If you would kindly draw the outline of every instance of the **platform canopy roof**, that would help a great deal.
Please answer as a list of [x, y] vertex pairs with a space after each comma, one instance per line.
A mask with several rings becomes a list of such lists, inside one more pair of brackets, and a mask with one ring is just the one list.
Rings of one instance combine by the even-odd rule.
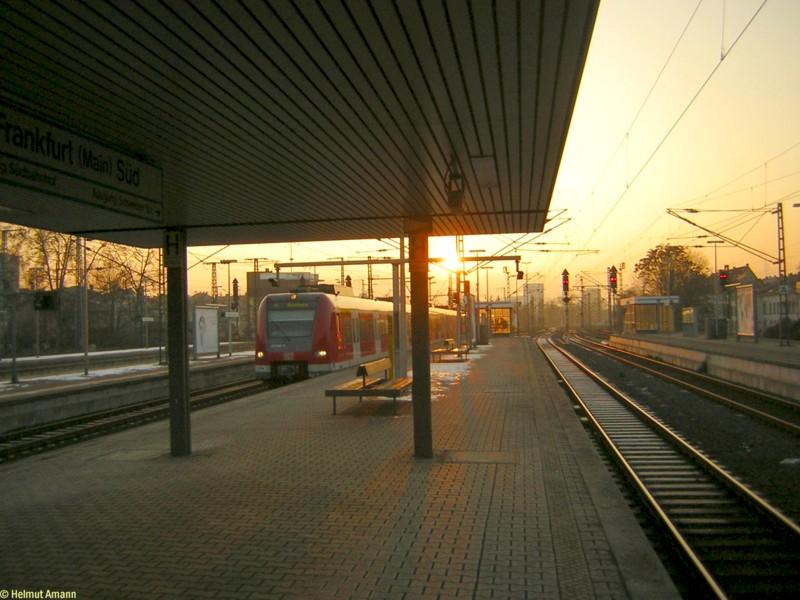
[[[92, 2], [39, 0], [0, 3], [0, 145], [0, 220], [144, 246], [161, 245], [164, 226], [186, 226], [190, 245], [398, 237], [407, 217], [432, 218], [432, 235], [481, 234], [539, 231], [543, 229], [595, 19], [598, 0], [300, 1], [162, 0]], [[458, 197], [458, 175], [464, 176], [461, 207], [450, 206]]]

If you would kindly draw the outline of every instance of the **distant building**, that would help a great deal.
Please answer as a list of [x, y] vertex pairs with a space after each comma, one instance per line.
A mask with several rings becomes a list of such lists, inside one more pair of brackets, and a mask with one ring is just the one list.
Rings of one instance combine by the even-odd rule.
[[[741, 267], [727, 268], [728, 278], [725, 288], [724, 316], [728, 319], [728, 331], [732, 336], [737, 331], [736, 324], [736, 297], [735, 289], [741, 285], [753, 285], [755, 294], [756, 310], [756, 327], [758, 336], [763, 335], [766, 330], [777, 325], [781, 315], [781, 305], [780, 282], [778, 277], [768, 277], [762, 280], [755, 275], [747, 263]], [[790, 274], [787, 278], [787, 292], [788, 315], [790, 322], [800, 320], [800, 274]], [[718, 278], [718, 273], [713, 275]]]
[[[781, 316], [781, 304], [780, 283], [777, 277], [773, 277], [764, 280], [761, 286], [757, 287], [757, 318], [759, 325], [759, 332], [763, 334], [765, 330], [778, 324]], [[795, 274], [787, 277], [788, 295], [787, 293], [788, 317], [791, 323], [800, 319], [800, 275]]]
[[623, 331], [629, 333], [673, 333], [676, 329], [676, 310], [679, 305], [679, 296], [638, 296], [619, 299], [623, 312]]

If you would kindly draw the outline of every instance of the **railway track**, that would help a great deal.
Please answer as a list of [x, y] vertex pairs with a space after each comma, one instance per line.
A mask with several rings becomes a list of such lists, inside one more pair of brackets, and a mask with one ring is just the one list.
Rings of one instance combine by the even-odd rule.
[[760, 597], [796, 597], [800, 592], [800, 526], [754, 493], [672, 430], [641, 408], [629, 397], [612, 386], [568, 352], [547, 341], [539, 340], [539, 347], [587, 416], [589, 422], [693, 573], [692, 589], [702, 586], [702, 595], [721, 598]]
[[797, 435], [800, 435], [800, 404], [792, 400], [773, 395], [664, 362], [616, 348], [612, 348], [580, 336], [571, 335], [568, 341], [588, 350], [602, 354], [622, 363], [639, 369], [663, 380], [668, 381], [714, 401], [727, 406]]
[[[97, 412], [27, 428], [19, 429], [3, 433], [0, 437], [0, 463], [12, 460], [90, 438], [133, 427], [168, 417], [169, 413], [168, 399], [162, 398], [133, 404], [123, 407]], [[191, 409], [195, 410], [222, 403], [272, 387], [270, 384], [261, 381], [250, 380], [202, 390], [190, 394]]]

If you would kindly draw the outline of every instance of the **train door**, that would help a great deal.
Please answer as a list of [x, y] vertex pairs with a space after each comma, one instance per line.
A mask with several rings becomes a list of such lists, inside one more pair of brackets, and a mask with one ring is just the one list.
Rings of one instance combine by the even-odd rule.
[[381, 314], [377, 316], [378, 326], [376, 329], [376, 343], [379, 353], [388, 352], [389, 348], [389, 316], [386, 314]]
[[352, 316], [350, 312], [342, 312], [337, 314], [337, 340], [341, 340], [338, 343], [336, 362], [342, 363], [346, 363], [352, 360], [354, 355], [353, 330]]
[[362, 357], [368, 357], [376, 354], [376, 344], [374, 318], [373, 313], [359, 313], [360, 347]]
[[351, 319], [352, 327], [352, 342], [353, 358], [355, 362], [359, 361], [362, 355], [361, 346], [360, 326], [359, 319], [360, 315], [356, 312], [354, 312]]

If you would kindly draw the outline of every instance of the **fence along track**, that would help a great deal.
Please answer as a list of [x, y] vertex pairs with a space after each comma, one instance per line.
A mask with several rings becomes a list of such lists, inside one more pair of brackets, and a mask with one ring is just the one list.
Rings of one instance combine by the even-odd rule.
[[581, 405], [591, 423], [675, 545], [711, 595], [722, 598], [777, 596], [796, 597], [800, 591], [800, 527], [747, 488], [664, 425], [636, 405], [634, 401], [605, 382], [570, 354], [551, 343], [540, 339], [539, 346], [570, 392]]

